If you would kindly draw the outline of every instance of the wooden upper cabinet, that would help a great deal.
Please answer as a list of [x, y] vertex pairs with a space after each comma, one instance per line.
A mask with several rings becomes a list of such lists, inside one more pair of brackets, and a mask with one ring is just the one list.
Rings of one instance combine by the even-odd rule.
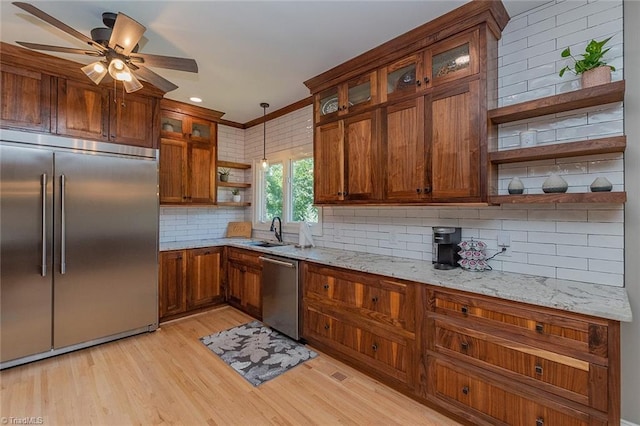
[[123, 95], [119, 91], [114, 95], [113, 91], [103, 86], [99, 86], [89, 82], [84, 82], [67, 79], [59, 79], [57, 87], [57, 134], [143, 147], [152, 148], [156, 145], [153, 132], [155, 108], [156, 102], [154, 98], [132, 94]]
[[317, 127], [315, 131], [314, 154], [314, 196], [317, 203], [336, 201], [342, 199], [342, 195], [344, 184], [344, 134], [342, 121], [337, 121]]
[[436, 86], [478, 73], [480, 69], [479, 64], [479, 31], [478, 29], [443, 40], [426, 49], [417, 52], [381, 68], [380, 73], [380, 96], [381, 102], [391, 101], [409, 95], [421, 92]]
[[[160, 204], [216, 204], [217, 123], [197, 115], [191, 115], [187, 113], [192, 108], [195, 113], [206, 114], [207, 110], [169, 100], [168, 106], [161, 111], [160, 126]], [[170, 106], [175, 110], [166, 109]]]
[[316, 122], [326, 121], [336, 117], [360, 111], [378, 102], [378, 95], [377, 72], [373, 71], [365, 74], [334, 87], [329, 88], [318, 94], [315, 97]]
[[343, 200], [360, 200], [379, 199], [380, 187], [379, 183], [380, 173], [377, 167], [379, 154], [378, 140], [379, 136], [378, 121], [378, 111], [370, 111], [316, 127], [316, 142], [314, 146], [314, 189], [315, 201], [319, 203]]
[[107, 141], [109, 137], [108, 133], [109, 129], [109, 90], [104, 87], [98, 86], [90, 82], [81, 82], [59, 78], [57, 88], [57, 134]]
[[434, 95], [430, 103], [430, 126], [431, 158], [432, 200], [437, 201], [453, 201], [461, 199], [465, 201], [481, 201], [480, 125], [479, 81], [475, 80], [467, 84], [458, 86], [454, 90]]
[[154, 137], [154, 127], [157, 123], [154, 119], [155, 110], [157, 102], [154, 98], [127, 93], [122, 96], [121, 92], [116, 99], [111, 98], [110, 102], [109, 141], [115, 143], [152, 148], [157, 146]]
[[2, 127], [28, 130], [42, 132], [49, 132], [51, 128], [51, 91], [52, 77], [36, 71], [32, 71], [4, 64], [0, 64], [1, 80], [1, 123]]
[[424, 121], [425, 109], [425, 97], [420, 97], [389, 105], [385, 110], [383, 135], [384, 181], [385, 199], [392, 200], [422, 200], [430, 196], [431, 189], [429, 177], [430, 173], [425, 142], [425, 125]]

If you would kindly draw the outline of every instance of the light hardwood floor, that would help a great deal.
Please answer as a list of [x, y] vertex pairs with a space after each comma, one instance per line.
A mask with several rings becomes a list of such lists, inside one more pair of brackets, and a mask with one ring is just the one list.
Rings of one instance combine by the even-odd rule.
[[0, 372], [1, 388], [1, 420], [13, 418], [42, 417], [44, 425], [141, 425], [164, 424], [195, 425], [343, 425], [453, 425], [457, 423], [322, 353], [316, 358], [258, 387], [252, 386], [200, 342], [200, 337], [248, 322], [253, 319], [230, 307], [226, 306], [208, 312], [164, 324], [156, 332], [132, 337], [6, 370]]

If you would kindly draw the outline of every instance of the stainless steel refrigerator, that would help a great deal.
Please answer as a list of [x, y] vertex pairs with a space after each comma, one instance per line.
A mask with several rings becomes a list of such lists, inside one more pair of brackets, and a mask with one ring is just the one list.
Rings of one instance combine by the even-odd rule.
[[27, 133], [0, 130], [0, 369], [12, 366], [157, 328], [158, 171], [156, 150]]

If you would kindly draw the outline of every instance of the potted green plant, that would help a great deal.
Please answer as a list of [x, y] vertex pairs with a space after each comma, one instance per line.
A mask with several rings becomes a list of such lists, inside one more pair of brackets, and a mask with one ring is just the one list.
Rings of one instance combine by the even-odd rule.
[[610, 37], [601, 41], [591, 40], [585, 48], [585, 53], [580, 55], [583, 59], [576, 59], [571, 53], [569, 46], [561, 52], [561, 57], [566, 58], [572, 58], [575, 62], [573, 67], [567, 65], [560, 70], [559, 75], [561, 78], [566, 71], [570, 71], [577, 75], [581, 75], [581, 83], [583, 88], [609, 83], [611, 80], [611, 71], [615, 71], [615, 67], [608, 65], [603, 59], [604, 55], [611, 49], [609, 48], [603, 50], [604, 45], [612, 38]]
[[232, 198], [233, 202], [240, 202], [241, 200], [240, 190], [238, 188], [234, 188], [232, 191]]
[[228, 181], [230, 174], [230, 170], [227, 168], [220, 168], [218, 172], [220, 179], [221, 182], [228, 182]]

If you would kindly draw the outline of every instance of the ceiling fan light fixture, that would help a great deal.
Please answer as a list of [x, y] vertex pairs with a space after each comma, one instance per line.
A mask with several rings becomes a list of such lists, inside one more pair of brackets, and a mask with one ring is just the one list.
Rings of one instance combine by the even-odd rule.
[[127, 93], [131, 93], [136, 91], [142, 89], [143, 87], [142, 83], [131, 73], [129, 73], [130, 79], [128, 80], [123, 80], [123, 84]]
[[105, 63], [101, 61], [96, 61], [81, 68], [84, 73], [96, 84], [100, 83], [107, 73], [107, 67]]

